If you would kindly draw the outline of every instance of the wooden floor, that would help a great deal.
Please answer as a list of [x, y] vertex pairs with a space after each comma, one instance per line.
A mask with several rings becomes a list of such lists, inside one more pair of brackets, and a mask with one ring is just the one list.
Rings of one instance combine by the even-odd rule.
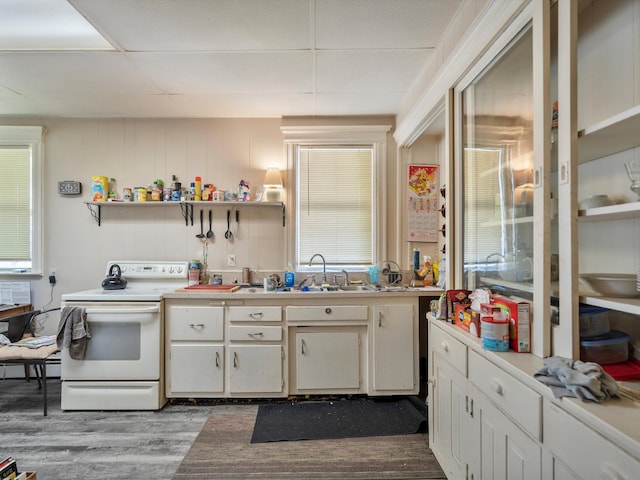
[[414, 479], [445, 478], [428, 447], [428, 435], [420, 434], [401, 437], [374, 437], [361, 439], [285, 442], [251, 445], [250, 441], [257, 405], [242, 402], [217, 405], [191, 405], [169, 404], [160, 411], [144, 412], [61, 412], [60, 407], [60, 380], [49, 379], [49, 414], [43, 417], [41, 395], [34, 380], [28, 383], [21, 379], [8, 379], [0, 382], [0, 456], [14, 456], [21, 471], [36, 471], [39, 480], [76, 479], [106, 480], [115, 479], [175, 480], [328, 478], [338, 479], [409, 478]]

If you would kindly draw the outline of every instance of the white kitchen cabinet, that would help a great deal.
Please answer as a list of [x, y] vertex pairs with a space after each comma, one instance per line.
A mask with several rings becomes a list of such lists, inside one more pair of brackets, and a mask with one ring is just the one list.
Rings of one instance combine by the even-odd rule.
[[228, 395], [233, 396], [286, 396], [288, 392], [286, 388], [284, 365], [286, 360], [284, 341], [285, 337], [285, 331], [282, 324], [282, 307], [274, 305], [257, 305], [233, 305], [228, 307], [228, 338], [227, 349]]
[[363, 365], [362, 344], [362, 337], [365, 331], [364, 327], [336, 327], [332, 328], [304, 327], [297, 327], [295, 331], [295, 372], [296, 388], [299, 393], [311, 392], [354, 393], [363, 391], [361, 378]]
[[468, 434], [469, 424], [468, 412], [469, 406], [469, 397], [467, 393], [467, 348], [460, 342], [438, 328], [430, 328], [429, 335], [429, 342], [430, 376], [428, 393], [429, 401], [429, 440], [431, 448], [447, 476], [452, 479], [465, 478], [469, 465], [468, 460], [469, 448], [467, 444], [470, 439]]
[[[541, 445], [527, 434], [474, 385], [470, 391], [470, 396], [473, 400], [473, 405], [470, 413], [472, 427], [469, 431], [469, 435], [477, 441], [479, 448], [469, 448], [469, 453], [472, 457], [469, 469], [469, 477], [478, 480], [538, 480], [542, 479], [541, 464]], [[518, 417], [525, 418], [528, 413], [522, 408]]]
[[553, 479], [574, 478], [593, 478], [627, 480], [637, 479], [640, 474], [640, 461], [632, 457], [611, 442], [602, 437], [599, 433], [580, 421], [551, 401], [544, 401], [544, 419], [545, 445], [551, 453], [545, 460], [546, 470], [554, 474]]
[[192, 301], [165, 305], [167, 398], [193, 395], [204, 396], [219, 396], [224, 390], [224, 307], [214, 306], [202, 301]]
[[170, 382], [169, 389], [173, 396], [179, 396], [214, 393], [221, 394], [224, 390], [224, 345], [203, 344], [188, 342], [186, 343], [174, 343], [170, 346], [169, 359], [170, 357], [169, 376]]
[[467, 346], [445, 331], [456, 327], [436, 321], [431, 323], [429, 335], [429, 349], [431, 362], [429, 383], [430, 429], [430, 447], [449, 479], [541, 479], [541, 401], [540, 396], [476, 352], [468, 350]]
[[269, 395], [282, 394], [284, 390], [283, 371], [283, 363], [284, 353], [282, 345], [232, 345], [228, 347], [229, 393], [234, 394], [264, 394]]
[[380, 391], [402, 391], [413, 390], [417, 383], [416, 374], [419, 369], [415, 366], [418, 335], [417, 313], [411, 304], [401, 304], [399, 305], [374, 305], [372, 311], [372, 319], [371, 328], [373, 340], [372, 367], [373, 378], [372, 385], [373, 392]]

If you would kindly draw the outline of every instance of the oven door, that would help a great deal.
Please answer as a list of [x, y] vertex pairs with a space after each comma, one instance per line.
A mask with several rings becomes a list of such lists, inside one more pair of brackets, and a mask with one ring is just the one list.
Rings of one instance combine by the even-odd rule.
[[91, 338], [87, 340], [85, 357], [81, 360], [75, 360], [70, 357], [67, 349], [62, 351], [61, 372], [61, 380], [159, 380], [161, 371], [162, 319], [162, 302], [135, 302], [125, 303], [97, 302], [93, 303], [75, 302], [66, 302], [64, 306], [86, 307], [88, 327]]

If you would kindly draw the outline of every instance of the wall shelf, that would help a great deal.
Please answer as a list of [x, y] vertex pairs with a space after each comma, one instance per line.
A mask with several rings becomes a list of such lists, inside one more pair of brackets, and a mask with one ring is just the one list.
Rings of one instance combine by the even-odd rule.
[[640, 104], [595, 124], [587, 127], [578, 132], [578, 153], [579, 163], [586, 162], [600, 158], [635, 147], [640, 146], [640, 136], [637, 134], [640, 129]]
[[283, 228], [286, 224], [286, 212], [284, 203], [280, 202], [252, 202], [220, 201], [216, 202], [208, 201], [201, 201], [167, 202], [163, 201], [139, 202], [102, 202], [84, 201], [96, 223], [101, 227], [102, 208], [166, 208], [179, 206], [186, 225], [193, 224], [193, 210], [194, 206], [209, 207], [209, 208], [218, 207], [232, 207], [236, 208], [241, 207], [255, 208], [266, 207], [280, 207], [282, 211], [282, 220]]
[[579, 210], [578, 215], [579, 222], [597, 221], [614, 220], [632, 218], [640, 216], [640, 201], [632, 202], [594, 208], [583, 210]]

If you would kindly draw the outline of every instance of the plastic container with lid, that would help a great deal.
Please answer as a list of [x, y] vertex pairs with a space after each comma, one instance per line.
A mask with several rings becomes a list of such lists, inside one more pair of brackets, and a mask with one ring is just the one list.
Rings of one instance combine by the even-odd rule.
[[630, 336], [626, 333], [615, 330], [610, 330], [607, 334], [595, 337], [580, 340], [580, 360], [587, 362], [594, 362], [603, 365], [626, 362], [629, 356], [629, 346]]
[[607, 334], [610, 330], [609, 314], [609, 310], [605, 308], [597, 307], [586, 305], [579, 305], [579, 334], [581, 338], [593, 337]]

